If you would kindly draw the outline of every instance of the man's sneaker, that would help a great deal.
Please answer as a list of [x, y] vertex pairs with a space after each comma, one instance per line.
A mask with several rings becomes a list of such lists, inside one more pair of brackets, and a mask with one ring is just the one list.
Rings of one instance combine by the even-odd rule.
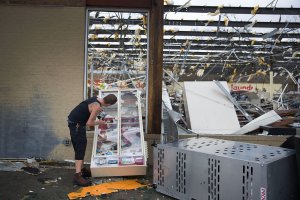
[[73, 184], [80, 186], [89, 186], [91, 185], [91, 181], [87, 180], [86, 179], [82, 177], [82, 173], [81, 172], [79, 173], [75, 173], [73, 179]]
[[82, 167], [81, 174], [82, 172], [82, 177], [87, 178], [87, 177], [91, 177], [91, 171], [88, 169], [84, 167], [83, 169]]

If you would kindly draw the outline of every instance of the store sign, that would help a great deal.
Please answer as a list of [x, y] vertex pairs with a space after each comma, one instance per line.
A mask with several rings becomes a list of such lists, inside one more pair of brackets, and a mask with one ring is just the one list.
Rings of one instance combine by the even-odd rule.
[[230, 84], [229, 86], [231, 91], [254, 91], [255, 89], [255, 87], [251, 84]]

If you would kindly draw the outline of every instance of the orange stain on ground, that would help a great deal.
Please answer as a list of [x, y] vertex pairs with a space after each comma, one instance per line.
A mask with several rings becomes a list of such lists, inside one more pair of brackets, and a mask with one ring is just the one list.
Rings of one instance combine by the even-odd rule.
[[122, 181], [110, 182], [92, 186], [86, 187], [81, 188], [75, 192], [72, 192], [68, 194], [69, 199], [74, 199], [86, 197], [87, 195], [92, 196], [98, 196], [104, 194], [109, 194], [114, 192], [118, 192], [120, 190], [131, 190], [146, 186], [138, 182], [136, 181], [138, 180], [124, 180]]

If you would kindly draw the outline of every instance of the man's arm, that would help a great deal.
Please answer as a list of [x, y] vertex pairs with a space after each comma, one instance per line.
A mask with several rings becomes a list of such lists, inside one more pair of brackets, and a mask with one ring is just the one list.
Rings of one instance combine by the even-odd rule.
[[91, 113], [89, 118], [86, 124], [86, 125], [90, 126], [94, 126], [104, 124], [106, 123], [104, 121], [100, 119], [99, 121], [96, 121], [96, 118], [98, 114], [102, 111], [102, 109], [99, 104], [94, 104], [94, 102], [91, 106]]

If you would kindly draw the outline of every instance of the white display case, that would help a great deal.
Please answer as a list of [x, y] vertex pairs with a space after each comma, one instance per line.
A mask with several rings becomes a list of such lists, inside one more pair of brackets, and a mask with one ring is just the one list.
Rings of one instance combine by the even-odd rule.
[[106, 125], [96, 126], [94, 135], [93, 148], [91, 160], [91, 171], [93, 177], [116, 176], [146, 175], [146, 156], [142, 118], [141, 113], [140, 94], [139, 90], [134, 90], [107, 90], [99, 92], [99, 97], [102, 98], [109, 94], [115, 94], [118, 98], [117, 104], [104, 108], [106, 115], [103, 120], [106, 121]]

